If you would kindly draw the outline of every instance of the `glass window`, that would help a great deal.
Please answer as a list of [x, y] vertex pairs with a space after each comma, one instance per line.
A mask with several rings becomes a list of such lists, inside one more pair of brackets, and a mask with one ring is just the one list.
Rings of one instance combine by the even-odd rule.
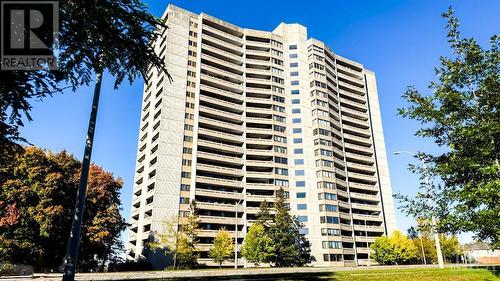
[[293, 128], [293, 133], [301, 133], [302, 131], [302, 129], [300, 128]]
[[289, 45], [289, 50], [296, 50], [297, 49], [297, 45], [293, 44], [295, 45]]
[[306, 216], [297, 216], [297, 220], [300, 222], [306, 222], [308, 221], [308, 217]]
[[299, 234], [303, 235], [307, 235], [309, 233], [308, 228], [300, 228], [299, 230]]
[[295, 165], [303, 165], [304, 163], [304, 159], [295, 159], [294, 161]]
[[295, 72], [291, 72], [290, 75], [291, 76], [298, 76], [299, 74], [299, 72], [297, 71], [293, 71]]
[[300, 99], [292, 99], [292, 104], [300, 104]]
[[289, 53], [289, 58], [297, 58], [298, 56], [299, 55], [295, 53], [291, 53], [290, 55]]
[[306, 198], [306, 193], [304, 192], [297, 192], [296, 194], [296, 198]]
[[296, 181], [296, 187], [305, 187], [305, 181]]
[[304, 174], [304, 170], [296, 170], [295, 173], [296, 176], [303, 176]]
[[295, 143], [302, 143], [303, 142], [302, 138], [294, 138], [293, 141]]
[[292, 121], [292, 123], [301, 123], [301, 118], [293, 118]]
[[294, 80], [290, 82], [292, 83], [291, 84], [292, 86], [299, 85], [299, 81], [298, 80]]
[[292, 108], [292, 113], [301, 113], [301, 112], [300, 108], [294, 108], [293, 110]]
[[307, 210], [307, 204], [297, 204], [297, 210]]
[[301, 148], [298, 148], [294, 149], [294, 154], [303, 154], [303, 149]]
[[294, 63], [290, 63], [290, 67], [298, 67], [298, 63], [296, 62], [292, 62]]

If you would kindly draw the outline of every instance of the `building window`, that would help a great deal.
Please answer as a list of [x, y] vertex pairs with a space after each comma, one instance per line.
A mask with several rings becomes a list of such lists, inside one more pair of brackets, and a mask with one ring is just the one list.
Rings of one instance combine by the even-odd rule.
[[300, 128], [293, 128], [293, 133], [301, 133], [302, 131], [302, 129]]
[[297, 58], [298, 56], [298, 54], [296, 53], [291, 53], [290, 55], [289, 53], [289, 58]]
[[307, 204], [297, 204], [297, 210], [307, 210]]
[[297, 49], [297, 45], [293, 44], [295, 45], [289, 45], [289, 50], [296, 50]]
[[292, 99], [292, 104], [300, 104], [300, 99]]
[[185, 184], [181, 184], [180, 189], [182, 191], [189, 191], [190, 189], [190, 185]]
[[297, 95], [301, 93], [300, 92], [299, 90], [291, 90], [291, 94], [293, 95]]
[[310, 234], [309, 233], [308, 228], [299, 228], [299, 234], [304, 235]]
[[301, 198], [306, 198], [306, 192], [297, 192], [296, 194], [296, 198], [300, 199]]
[[287, 176], [288, 174], [288, 169], [282, 168], [275, 168], [275, 174], [282, 175], [283, 175]]
[[292, 113], [301, 113], [301, 109], [299, 108], [294, 108], [293, 110], [292, 108]]
[[320, 219], [320, 223], [339, 224], [337, 223], [339, 223], [339, 219], [338, 217], [326, 216], [321, 216]]
[[291, 72], [290, 75], [291, 76], [298, 76], [299, 74], [299, 72], [297, 71], [293, 71], [295, 72]]
[[296, 187], [305, 187], [305, 181], [296, 181]]
[[299, 81], [297, 80], [293, 80], [292, 82], [291, 80], [291, 85], [294, 86], [299, 85]]
[[294, 138], [293, 141], [293, 143], [302, 143], [303, 142], [302, 138]]
[[322, 204], [320, 205], [319, 206], [319, 211], [322, 212], [324, 211], [329, 212], [335, 212], [337, 211], [337, 207], [336, 205], [328, 204]]
[[324, 249], [340, 249], [342, 246], [341, 242], [337, 241], [323, 241], [322, 244]]
[[294, 162], [295, 165], [303, 165], [304, 163], [304, 159], [295, 159]]
[[301, 148], [298, 148], [294, 149], [294, 154], [303, 154], [303, 149]]
[[300, 222], [306, 222], [308, 221], [308, 217], [306, 216], [297, 216], [297, 220]]
[[324, 236], [340, 236], [341, 233], [339, 229], [327, 228], [322, 228], [321, 231], [321, 235]]
[[304, 176], [305, 173], [304, 170], [296, 170], [295, 173], [296, 176]]
[[298, 63], [296, 62], [292, 62], [294, 63], [290, 63], [290, 67], [298, 67]]
[[292, 123], [301, 123], [301, 118], [293, 118], [292, 121]]

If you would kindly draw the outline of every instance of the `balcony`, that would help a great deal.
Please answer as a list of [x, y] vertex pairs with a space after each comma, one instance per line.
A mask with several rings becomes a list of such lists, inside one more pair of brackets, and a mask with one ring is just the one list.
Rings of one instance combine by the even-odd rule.
[[362, 112], [352, 109], [346, 107], [342, 107], [342, 109], [341, 109], [343, 117], [345, 116], [349, 116], [357, 118], [363, 120], [368, 120], [369, 118], [367, 112], [364, 111]]
[[363, 137], [352, 135], [353, 134], [344, 133], [344, 138], [347, 139], [351, 140], [355, 142], [363, 144], [366, 146], [371, 146], [372, 144], [371, 138], [369, 137]]
[[[267, 118], [251, 117], [246, 117], [246, 121], [247, 123], [262, 124], [273, 124], [274, 122], [275, 121], [271, 118]], [[267, 102], [268, 104], [270, 100], [268, 98]]]
[[243, 122], [244, 118], [243, 119], [243, 115], [234, 113], [227, 111], [221, 110], [206, 106], [202, 105], [200, 105], [200, 110], [201, 112], [205, 112], [216, 116], [223, 117], [237, 121]]
[[226, 141], [230, 141], [236, 143], [243, 143], [243, 137], [238, 135], [231, 134], [225, 133], [219, 131], [208, 129], [203, 128], [199, 128], [198, 132], [200, 136], [201, 135], [207, 136], [213, 139], [216, 139]]
[[235, 124], [205, 117], [201, 116], [199, 118], [199, 123], [207, 125], [211, 127], [216, 127], [222, 130], [227, 131], [233, 133], [239, 134], [243, 133], [243, 127], [240, 125]]
[[219, 186], [222, 186], [242, 188], [243, 185], [241, 181], [233, 180], [218, 178], [202, 176], [196, 176], [196, 182], [200, 183], [211, 184]]
[[271, 196], [257, 195], [246, 195], [246, 200], [252, 202], [263, 202], [264, 200], [268, 202], [274, 202], [275, 200], [275, 196]]
[[249, 190], [276, 190], [276, 187], [273, 185], [275, 184], [259, 183], [246, 183], [246, 189]]
[[274, 142], [272, 138], [251, 138], [247, 137], [246, 139], [246, 143], [248, 144], [252, 144], [269, 145], [273, 145]]
[[366, 129], [359, 128], [349, 125], [343, 124], [343, 130], [348, 132], [352, 134], [358, 135], [366, 137], [371, 137], [371, 135], [370, 130]]
[[249, 134], [257, 134], [268, 135], [272, 135], [273, 133], [273, 129], [267, 128], [263, 128], [247, 127], [246, 129], [246, 133]]
[[272, 161], [253, 160], [246, 160], [246, 164], [247, 166], [258, 167], [270, 167], [270, 168], [274, 166], [274, 162]]
[[354, 209], [364, 210], [373, 211], [381, 211], [381, 207], [378, 205], [372, 205], [356, 203], [351, 203], [351, 207]]
[[[236, 219], [233, 217], [228, 217], [208, 216], [202, 215], [200, 216], [199, 217], [200, 221], [198, 222], [202, 223], [221, 224], [230, 225], [234, 225], [236, 221]], [[241, 218], [239, 218], [237, 219], [239, 225], [243, 225], [245, 220]]]
[[233, 113], [232, 111], [235, 110], [242, 112], [243, 112], [243, 105], [241, 104], [231, 102], [208, 96], [204, 94], [200, 95], [200, 100], [204, 102], [209, 103], [213, 105], [221, 106], [226, 108], [228, 112]]
[[202, 36], [202, 43], [205, 43], [204, 40], [208, 41], [212, 43], [212, 45], [214, 44], [226, 49], [229, 49], [238, 53], [242, 53], [243, 49], [242, 48], [235, 45], [219, 39], [211, 35], [206, 33], [202, 33], [201, 38]]
[[256, 87], [246, 86], [245, 91], [248, 92], [254, 93], [267, 94], [273, 94], [272, 90], [269, 88], [260, 88]]
[[243, 164], [243, 162], [242, 158], [227, 156], [219, 154], [200, 151], [197, 152], [197, 156], [199, 159], [203, 159], [229, 164]]
[[228, 176], [232, 176], [241, 177], [243, 176], [243, 173], [241, 169], [232, 168], [219, 166], [206, 164], [198, 163], [197, 166], [197, 170]]
[[242, 38], [229, 33], [223, 31], [213, 27], [203, 24], [202, 29], [208, 31], [211, 33], [221, 37], [227, 40], [233, 42], [231, 43], [238, 46], [242, 46], [243, 44], [243, 40]]
[[346, 158], [349, 162], [349, 160], [353, 160], [359, 162], [361, 162], [367, 164], [374, 164], [374, 160], [373, 157], [369, 156], [365, 156], [353, 153], [347, 152], [346, 153]]
[[[252, 178], [265, 179], [271, 179], [275, 178], [275, 174], [272, 172], [261, 172], [251, 171], [247, 171], [245, 175], [246, 175], [248, 179], [248, 177]], [[276, 176], [278, 176], [277, 174]]]
[[240, 146], [236, 146], [230, 145], [223, 143], [205, 140], [199, 139], [198, 142], [198, 146], [201, 146], [209, 148], [213, 148], [226, 152], [232, 152], [239, 153], [243, 154], [243, 148]]
[[241, 94], [237, 94], [230, 91], [224, 90], [218, 88], [203, 84], [201, 84], [200, 87], [201, 90], [209, 92], [215, 94], [219, 95], [224, 98], [227, 98], [238, 101], [243, 102], [243, 97]]
[[349, 178], [352, 178], [362, 180], [368, 182], [376, 183], [377, 181], [376, 177], [373, 175], [367, 175], [359, 173], [353, 172], [349, 172], [348, 174]]
[[208, 82], [215, 84], [224, 88], [227, 90], [237, 93], [242, 93], [243, 89], [242, 85], [237, 83], [231, 82], [224, 79], [209, 75], [205, 74], [201, 74], [201, 79]]
[[221, 50], [223, 49], [218, 48], [205, 44], [202, 45], [202, 50], [206, 50], [216, 54], [219, 55], [223, 56], [226, 59], [236, 64], [242, 64], [243, 62], [243, 57], [241, 56], [236, 55], [233, 53], [227, 51]]
[[243, 66], [239, 64], [231, 62], [226, 61], [211, 55], [202, 53], [201, 55], [201, 59], [204, 60], [229, 68], [235, 71], [236, 72], [241, 73], [243, 70]]
[[349, 74], [356, 77], [360, 79], [362, 79], [363, 76], [362, 71], [359, 71], [342, 65], [336, 64], [337, 68], [338, 71], [340, 72]]
[[229, 212], [234, 212], [236, 209], [236, 205], [232, 204], [213, 203], [211, 202], [202, 202], [198, 201], [196, 202], [197, 208], [198, 208], [202, 210], [224, 211]]
[[348, 107], [348, 106], [356, 108], [356, 110], [362, 111], [363, 112], [367, 112], [367, 105], [365, 104], [356, 102], [342, 97], [340, 97], [341, 107], [341, 108]]
[[228, 199], [239, 200], [243, 198], [243, 193], [213, 190], [208, 189], [196, 188], [195, 190], [195, 194], [201, 196], [216, 198], [221, 198]]
[[353, 94], [359, 96], [357, 97], [362, 97], [365, 102], [366, 102], [366, 98], [362, 96], [366, 95], [365, 94], [364, 85], [361, 87], [354, 86], [348, 83], [341, 81], [339, 81], [339, 87], [341, 90], [342, 93], [342, 89], [346, 89], [346, 90], [354, 92]]
[[355, 118], [347, 116], [342, 116], [342, 120], [348, 122], [355, 124], [355, 126], [357, 126], [363, 129], [369, 129], [370, 127], [370, 126], [367, 120], [362, 120]]
[[368, 155], [372, 155], [373, 153], [373, 151], [371, 147], [368, 147], [354, 144], [347, 142], [345, 142], [345, 148], [348, 149], [356, 151], [358, 153]]
[[347, 75], [341, 72], [338, 76], [342, 79], [351, 82], [348, 84], [354, 84], [355, 87], [364, 88], [365, 86], [364, 80], [359, 78], [356, 78], [350, 75]]
[[362, 225], [354, 225], [354, 229], [357, 231], [362, 231], [379, 232], [384, 232], [384, 230], [383, 226], [378, 226], [366, 225], [368, 226]]
[[349, 182], [349, 187], [352, 188], [360, 189], [370, 191], [378, 191], [378, 187], [374, 185], [370, 184], [364, 184], [352, 182]]
[[267, 156], [272, 156], [274, 152], [273, 150], [269, 150], [255, 149], [246, 149], [246, 154], [249, 155]]
[[204, 70], [209, 71], [209, 72], [223, 75], [229, 78], [237, 81], [240, 83], [244, 82], [243, 81], [243, 76], [239, 75], [229, 71], [227, 71], [217, 67], [211, 66], [207, 64], [202, 64], [202, 65], [201, 69]]
[[353, 217], [353, 219], [357, 220], [368, 221], [375, 221], [382, 222], [383, 220], [383, 218], [381, 216], [377, 215], [373, 215], [355, 214], [354, 212]]

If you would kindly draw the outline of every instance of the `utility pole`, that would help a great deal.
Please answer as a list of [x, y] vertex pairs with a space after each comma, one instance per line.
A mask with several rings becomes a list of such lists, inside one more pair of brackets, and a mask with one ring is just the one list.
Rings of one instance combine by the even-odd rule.
[[73, 281], [75, 276], [76, 268], [78, 259], [78, 255], [81, 232], [81, 227], [85, 208], [86, 192], [88, 180], [88, 176], [95, 130], [102, 79], [102, 73], [97, 73], [92, 105], [91, 113], [89, 121], [88, 130], [82, 165], [75, 206], [74, 216], [73, 217], [71, 231], [66, 253], [63, 276], [62, 281]]
[[[436, 226], [436, 219], [434, 213], [435, 212], [432, 212], [431, 219], [431, 230], [434, 234], [435, 244], [439, 268], [442, 269], [444, 268], [444, 262], [440, 243], [439, 234], [437, 231]], [[420, 160], [422, 165], [422, 169], [425, 174], [425, 183], [427, 188], [427, 192], [429, 197], [429, 208], [432, 210], [433, 205], [431, 193], [430, 195], [430, 182], [427, 168], [425, 160], [417, 155], [417, 154], [407, 151], [398, 151], [393, 153], [396, 155], [404, 153], [408, 154]]]

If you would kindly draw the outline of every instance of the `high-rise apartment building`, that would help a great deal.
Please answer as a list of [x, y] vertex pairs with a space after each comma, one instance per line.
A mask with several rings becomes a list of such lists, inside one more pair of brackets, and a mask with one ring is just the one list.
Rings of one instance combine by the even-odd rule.
[[149, 258], [155, 265], [161, 262], [142, 248], [156, 233], [164, 231], [164, 221], [177, 216], [180, 226], [189, 212], [189, 201], [196, 200], [200, 219], [199, 242], [200, 264], [213, 265], [207, 253], [218, 229], [225, 228], [238, 237], [238, 245], [242, 244], [247, 229], [255, 218], [261, 201], [273, 202], [277, 191], [282, 187], [289, 200], [291, 213], [303, 223], [302, 231], [311, 242], [311, 253], [319, 266], [367, 264], [368, 246], [376, 238], [395, 229], [395, 218], [375, 76], [361, 64], [338, 55], [322, 42], [308, 37], [303, 25], [282, 23], [271, 32], [241, 28], [205, 14], [195, 14], [170, 5], [164, 14], [168, 27], [154, 43], [155, 49], [166, 62], [172, 81], [164, 74], [152, 68], [148, 74], [150, 78], [144, 89], [136, 171], [131, 213], [131, 226], [127, 248], [129, 259]]

